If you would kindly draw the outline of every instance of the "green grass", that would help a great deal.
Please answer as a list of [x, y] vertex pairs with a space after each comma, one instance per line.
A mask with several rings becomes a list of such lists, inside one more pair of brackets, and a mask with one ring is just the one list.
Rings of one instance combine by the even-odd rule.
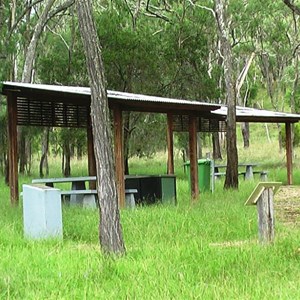
[[[66, 206], [63, 207], [64, 241], [28, 241], [23, 238], [22, 211], [22, 203], [17, 209], [9, 206], [9, 189], [0, 181], [1, 198], [0, 239], [0, 299], [300, 299], [299, 293], [300, 285], [300, 230], [296, 227], [288, 227], [276, 221], [276, 240], [273, 246], [260, 246], [257, 242], [257, 215], [255, 207], [245, 207], [244, 203], [257, 181], [241, 182], [239, 191], [223, 191], [222, 182], [217, 183], [215, 193], [204, 193], [197, 204], [191, 206], [187, 179], [183, 172], [182, 163], [176, 158], [178, 206], [158, 205], [121, 211], [121, 218], [127, 252], [125, 256], [120, 258], [107, 258], [101, 254], [98, 239], [98, 212]], [[247, 151], [239, 149], [241, 159], [261, 162], [269, 171], [272, 180], [285, 180], [285, 175], [283, 154], [270, 155], [274, 149], [274, 145], [268, 149], [259, 150], [251, 148]], [[135, 159], [130, 162], [133, 173], [165, 173], [165, 156], [154, 159], [140, 160]], [[72, 175], [83, 175], [85, 171], [80, 165]], [[36, 173], [29, 177], [21, 177], [20, 182], [30, 182], [32, 177], [37, 177]], [[59, 162], [56, 162], [57, 167], [52, 170], [51, 176], [59, 175]], [[300, 182], [300, 173], [296, 171], [296, 182]]]

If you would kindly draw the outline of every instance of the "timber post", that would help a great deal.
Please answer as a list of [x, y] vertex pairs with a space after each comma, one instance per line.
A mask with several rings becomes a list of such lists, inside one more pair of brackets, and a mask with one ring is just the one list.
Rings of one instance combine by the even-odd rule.
[[9, 180], [10, 194], [11, 206], [17, 206], [19, 199], [18, 176], [18, 157], [17, 134], [17, 97], [12, 93], [8, 93], [7, 98], [7, 104], [8, 126], [8, 150], [9, 172]]
[[273, 192], [273, 188], [265, 188], [258, 200], [257, 202], [258, 222], [258, 229], [259, 239], [260, 243], [265, 244], [272, 243], [274, 240], [274, 213], [273, 198], [274, 194]]
[[168, 153], [167, 170], [167, 174], [174, 174], [174, 158], [173, 139], [173, 115], [172, 113], [168, 113], [167, 116], [167, 141]]
[[122, 208], [126, 207], [125, 206], [125, 186], [124, 169], [124, 165], [123, 142], [123, 131], [122, 112], [121, 108], [119, 106], [115, 106], [113, 109], [114, 121], [114, 139], [115, 161], [115, 170], [117, 186], [119, 205]]
[[293, 181], [293, 173], [292, 166], [293, 168], [292, 161], [292, 140], [291, 127], [291, 123], [285, 123], [286, 139], [286, 156], [287, 174], [287, 181], [288, 185], [292, 185]]
[[274, 217], [274, 208], [273, 201], [274, 195], [277, 191], [282, 183], [280, 182], [260, 182], [256, 187], [244, 205], [256, 205], [258, 214], [258, 230], [259, 242], [262, 244], [268, 244], [273, 243], [275, 235], [274, 224], [275, 224]]
[[[94, 150], [93, 134], [92, 130], [91, 117], [90, 112], [88, 116], [87, 127], [87, 138], [88, 166], [88, 170], [89, 176], [95, 176], [97, 175], [96, 166], [96, 162]], [[96, 189], [96, 181], [90, 181], [89, 184], [89, 188], [92, 189]]]
[[190, 160], [190, 174], [191, 194], [192, 200], [194, 203], [198, 199], [199, 193], [198, 172], [197, 148], [197, 117], [193, 116], [189, 116], [189, 138]]

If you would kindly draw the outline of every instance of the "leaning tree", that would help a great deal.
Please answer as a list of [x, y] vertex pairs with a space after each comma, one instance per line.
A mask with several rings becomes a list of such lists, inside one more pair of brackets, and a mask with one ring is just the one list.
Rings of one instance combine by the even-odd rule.
[[118, 203], [118, 198], [114, 170], [109, 113], [105, 76], [100, 44], [97, 34], [94, 20], [92, 14], [92, 6], [90, 0], [76, 0], [77, 12], [80, 31], [85, 53], [87, 68], [91, 90], [91, 115], [96, 163], [98, 196], [100, 208], [100, 223], [99, 228], [100, 242], [103, 252], [108, 253], [123, 254], [125, 251], [125, 246], [123, 240]]

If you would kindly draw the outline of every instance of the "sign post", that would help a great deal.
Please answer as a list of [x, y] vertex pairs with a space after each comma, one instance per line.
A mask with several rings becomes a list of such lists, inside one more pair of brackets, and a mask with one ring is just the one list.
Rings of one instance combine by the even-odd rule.
[[247, 200], [245, 205], [257, 205], [258, 217], [259, 241], [263, 244], [272, 243], [274, 240], [274, 212], [273, 199], [274, 195], [282, 184], [281, 182], [260, 182], [255, 188], [254, 190]]

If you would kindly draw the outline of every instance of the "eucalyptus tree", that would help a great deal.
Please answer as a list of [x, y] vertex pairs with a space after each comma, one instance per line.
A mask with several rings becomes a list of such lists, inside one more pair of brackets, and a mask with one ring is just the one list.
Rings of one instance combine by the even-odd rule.
[[84, 48], [91, 90], [91, 116], [93, 132], [94, 148], [96, 158], [97, 180], [98, 197], [99, 201], [100, 222], [99, 229], [100, 242], [103, 252], [110, 254], [124, 254], [125, 248], [120, 221], [117, 190], [114, 172], [114, 167], [112, 151], [111, 134], [106, 86], [106, 81], [100, 43], [98, 37], [92, 13], [92, 6], [90, 0], [76, 0], [76, 4], [80, 31]]
[[238, 156], [237, 149], [236, 126], [236, 102], [235, 81], [233, 65], [233, 61], [232, 50], [230, 42], [230, 35], [228, 23], [227, 6], [223, 0], [215, 0], [215, 16], [217, 25], [223, 59], [225, 87], [226, 94], [227, 116], [226, 142], [227, 154], [227, 161], [226, 176], [224, 186], [226, 188], [238, 188]]

